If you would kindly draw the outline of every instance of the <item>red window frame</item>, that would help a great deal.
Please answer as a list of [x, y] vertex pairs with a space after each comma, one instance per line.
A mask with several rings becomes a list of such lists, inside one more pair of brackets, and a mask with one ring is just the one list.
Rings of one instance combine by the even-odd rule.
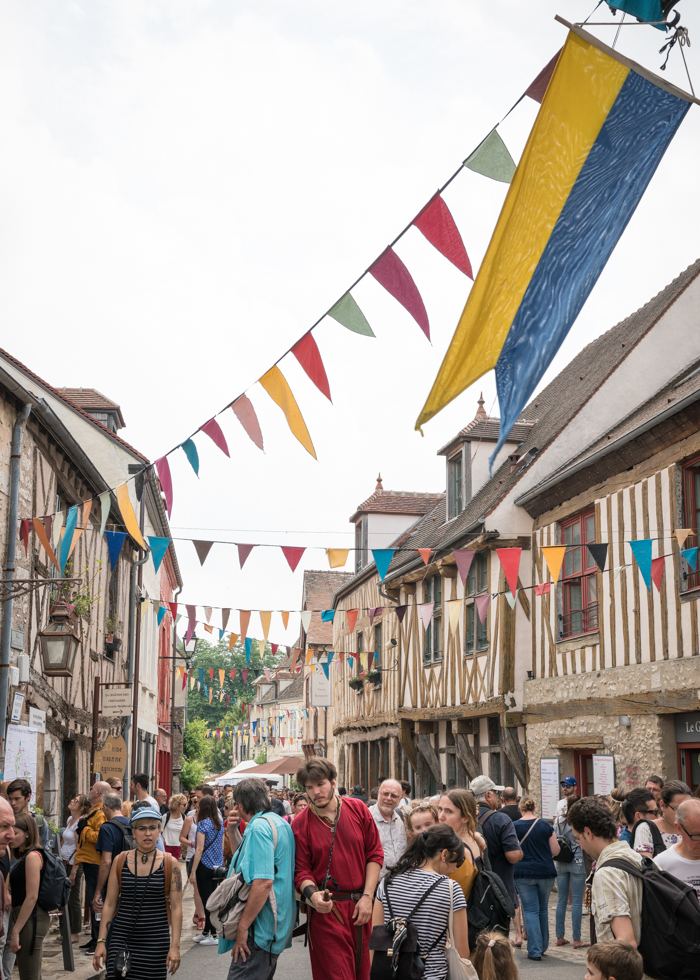
[[597, 586], [598, 566], [586, 547], [587, 543], [595, 543], [595, 509], [589, 509], [561, 523], [561, 541], [568, 546], [564, 556], [561, 579], [562, 587], [563, 610], [562, 639], [593, 633], [598, 630], [598, 595]]
[[[693, 532], [685, 541], [683, 548], [697, 547], [698, 539], [698, 527], [700, 515], [700, 456], [683, 465], [683, 490], [685, 514], [685, 528], [692, 528]], [[681, 570], [685, 583], [684, 591], [700, 588], [700, 572], [692, 572], [684, 561], [680, 561]]]

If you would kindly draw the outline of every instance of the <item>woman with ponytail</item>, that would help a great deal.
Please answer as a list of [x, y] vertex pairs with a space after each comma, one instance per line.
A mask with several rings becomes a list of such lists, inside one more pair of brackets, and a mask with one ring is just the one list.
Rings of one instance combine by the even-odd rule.
[[476, 946], [472, 961], [480, 980], [519, 980], [519, 974], [511, 945], [507, 937], [500, 933], [494, 932], [482, 932], [477, 939]]
[[462, 890], [446, 877], [465, 861], [465, 845], [451, 828], [442, 824], [417, 834], [405, 852], [378, 887], [373, 912], [373, 926], [386, 924], [392, 917], [409, 918], [416, 928], [423, 956], [427, 953], [426, 968], [422, 980], [445, 980], [447, 973], [445, 946], [451, 903], [454, 917], [454, 934], [449, 940], [465, 960], [469, 957], [468, 929], [465, 899]]

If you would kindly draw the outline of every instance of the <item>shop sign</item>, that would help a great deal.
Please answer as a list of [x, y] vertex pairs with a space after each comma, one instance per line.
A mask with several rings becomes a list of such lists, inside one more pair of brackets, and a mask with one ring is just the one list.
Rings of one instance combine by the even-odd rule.
[[678, 744], [688, 743], [695, 744], [700, 743], [700, 712], [692, 712], [690, 713], [678, 714], [674, 716], [675, 726], [675, 739]]

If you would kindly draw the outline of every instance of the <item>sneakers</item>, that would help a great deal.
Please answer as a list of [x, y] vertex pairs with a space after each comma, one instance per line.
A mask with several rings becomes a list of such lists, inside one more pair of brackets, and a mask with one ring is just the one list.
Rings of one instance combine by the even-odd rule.
[[84, 950], [89, 948], [93, 945], [92, 940], [89, 940], [89, 941], [79, 946], [79, 949]]
[[207, 946], [218, 945], [218, 940], [216, 936], [212, 935], [208, 935], [201, 939], [200, 944], [202, 946]]
[[202, 942], [206, 937], [206, 933], [201, 932], [199, 933], [193, 937], [193, 942], [198, 943]]
[[96, 946], [89, 946], [83, 950], [84, 954], [84, 955], [92, 957], [95, 954], [96, 950]]

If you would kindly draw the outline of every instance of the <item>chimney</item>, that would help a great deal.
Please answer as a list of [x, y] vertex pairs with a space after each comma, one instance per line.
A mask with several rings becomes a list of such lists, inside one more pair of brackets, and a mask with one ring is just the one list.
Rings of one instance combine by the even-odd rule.
[[517, 454], [512, 454], [508, 456], [508, 458], [510, 465], [510, 473], [512, 474], [518, 468], [518, 464], [521, 457]]

